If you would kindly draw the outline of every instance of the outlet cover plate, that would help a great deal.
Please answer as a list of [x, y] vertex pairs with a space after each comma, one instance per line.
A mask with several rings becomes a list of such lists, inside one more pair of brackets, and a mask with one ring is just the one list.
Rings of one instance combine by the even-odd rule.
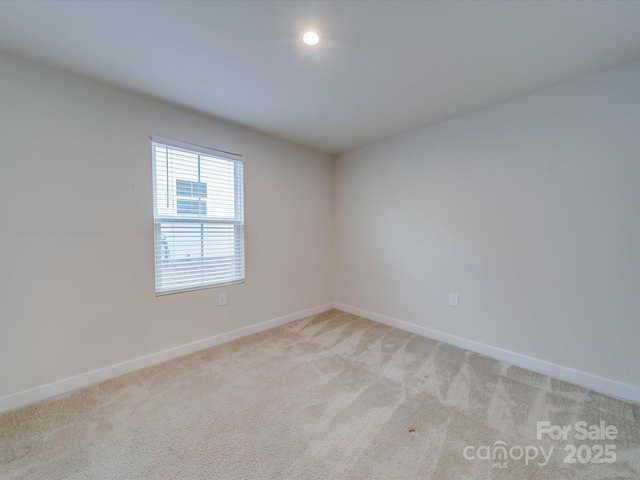
[[458, 307], [459, 305], [459, 295], [454, 293], [450, 293], [449, 296], [449, 305], [453, 307]]

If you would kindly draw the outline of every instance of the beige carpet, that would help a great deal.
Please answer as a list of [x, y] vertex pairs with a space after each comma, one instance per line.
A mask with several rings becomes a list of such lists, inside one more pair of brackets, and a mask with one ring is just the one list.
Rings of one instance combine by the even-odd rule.
[[[0, 479], [505, 479], [640, 479], [640, 407], [542, 376], [479, 355], [334, 310], [0, 415]], [[601, 421], [618, 429], [615, 440], [575, 440], [575, 423], [582, 421], [599, 426]], [[573, 427], [566, 440], [536, 439], [537, 421]], [[564, 463], [570, 443], [576, 447], [576, 463]], [[617, 459], [611, 463], [590, 463], [611, 458], [614, 451]], [[547, 453], [554, 447], [546, 465], [540, 447]], [[506, 460], [501, 459], [499, 446], [506, 446]]]

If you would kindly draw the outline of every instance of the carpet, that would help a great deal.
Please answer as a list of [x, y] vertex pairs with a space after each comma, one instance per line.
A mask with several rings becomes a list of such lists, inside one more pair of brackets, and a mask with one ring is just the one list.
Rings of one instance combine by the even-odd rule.
[[602, 480], [640, 479], [640, 407], [458, 348], [336, 310], [323, 313], [5, 413], [0, 416], [0, 478], [5, 479], [505, 479]]

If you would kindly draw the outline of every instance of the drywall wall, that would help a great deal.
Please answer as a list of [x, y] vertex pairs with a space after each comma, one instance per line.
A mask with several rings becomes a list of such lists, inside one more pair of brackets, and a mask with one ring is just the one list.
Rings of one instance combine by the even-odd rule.
[[[7, 396], [212, 337], [252, 327], [257, 324], [329, 304], [332, 300], [332, 206], [333, 158], [296, 145], [14, 57], [0, 54], [0, 398]], [[150, 134], [245, 154], [246, 284], [160, 297], [154, 294], [152, 190]], [[217, 293], [227, 291], [228, 303], [224, 308], [217, 305]]]
[[[335, 206], [336, 256], [336, 303], [377, 315], [478, 344], [538, 360], [635, 387], [640, 387], [640, 192], [640, 61], [340, 155], [336, 160]], [[448, 306], [448, 293], [459, 293], [459, 308]]]

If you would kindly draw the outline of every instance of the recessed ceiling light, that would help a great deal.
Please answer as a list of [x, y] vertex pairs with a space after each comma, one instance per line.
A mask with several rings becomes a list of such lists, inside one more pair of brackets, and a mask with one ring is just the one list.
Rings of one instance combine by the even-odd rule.
[[317, 32], [313, 31], [308, 31], [303, 35], [302, 39], [305, 44], [310, 45], [310, 46], [315, 45], [319, 42], [320, 38], [319, 34]]

